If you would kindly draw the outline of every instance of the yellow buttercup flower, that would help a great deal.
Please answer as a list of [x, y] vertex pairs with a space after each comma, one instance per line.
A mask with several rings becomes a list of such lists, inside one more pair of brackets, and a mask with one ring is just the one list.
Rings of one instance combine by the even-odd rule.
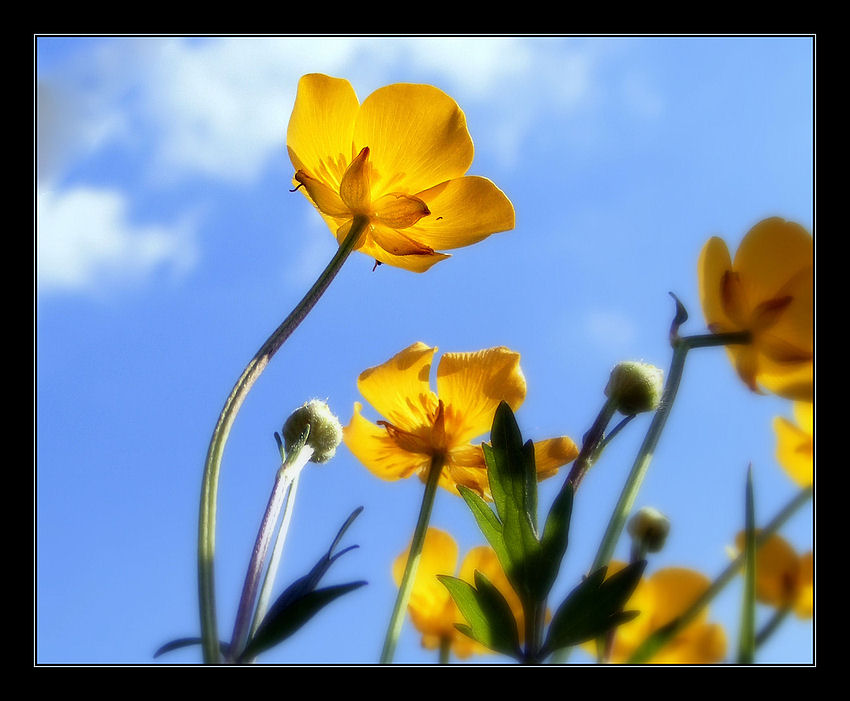
[[[493, 652], [457, 630], [453, 624], [466, 622], [454, 602], [446, 587], [437, 579], [437, 575], [456, 576], [473, 585], [475, 570], [481, 572], [504, 596], [514, 615], [521, 639], [524, 631], [524, 620], [521, 602], [509, 583], [494, 551], [489, 546], [481, 546], [471, 549], [463, 561], [457, 575], [458, 545], [448, 533], [434, 527], [427, 529], [420, 562], [408, 606], [411, 621], [422, 635], [422, 646], [428, 649], [438, 649], [444, 641], [450, 643], [452, 651], [458, 658], [466, 658], [473, 654], [487, 654]], [[397, 585], [401, 582], [409, 551], [405, 550], [394, 562], [393, 575]]]
[[[644, 641], [649, 636], [681, 615], [707, 590], [711, 583], [709, 579], [700, 573], [686, 568], [666, 568], [657, 571], [651, 576], [642, 578], [623, 609], [627, 611], [636, 610], [640, 612], [635, 618], [619, 626], [615, 630], [609, 661], [616, 664], [625, 663]], [[722, 662], [726, 651], [726, 636], [721, 625], [708, 622], [708, 607], [702, 609], [695, 619], [657, 652], [648, 662], [654, 664], [710, 664]], [[609, 565], [609, 576], [623, 568], [625, 563], [613, 562]], [[595, 652], [595, 642], [590, 642], [583, 646], [590, 651]]]
[[[384, 418], [375, 424], [361, 416], [362, 404], [355, 402], [353, 417], [343, 433], [345, 442], [351, 451], [369, 470], [382, 479], [395, 480], [418, 474], [425, 481], [433, 458], [439, 459], [443, 466], [439, 480], [441, 486], [457, 494], [456, 485], [464, 485], [487, 499], [491, 498], [482, 445], [474, 445], [469, 441], [490, 431], [495, 412], [500, 402], [505, 401], [516, 411], [526, 396], [526, 382], [519, 365], [520, 355], [502, 346], [470, 353], [445, 353], [437, 369], [437, 393], [430, 390], [429, 377], [435, 349], [418, 341], [381, 365], [366, 370], [358, 377], [358, 388], [362, 395]], [[534, 443], [538, 480], [554, 475], [561, 466], [576, 458], [579, 450], [570, 438], [564, 436]]]
[[803, 488], [813, 484], [813, 404], [809, 402], [795, 402], [793, 408], [796, 424], [783, 417], [775, 417], [774, 422], [774, 427], [777, 437], [776, 458], [796, 484]]
[[[791, 608], [799, 618], [811, 618], [813, 614], [813, 552], [809, 551], [800, 556], [789, 543], [779, 535], [773, 534], [757, 549], [756, 566], [756, 597], [758, 601], [776, 608]], [[744, 549], [745, 533], [741, 532], [736, 537], [736, 545], [739, 550]]]
[[311, 73], [301, 78], [287, 133], [288, 152], [296, 172], [294, 178], [302, 192], [315, 205], [341, 244], [350, 230], [354, 216], [367, 216], [370, 223], [356, 248], [378, 261], [420, 273], [449, 256], [436, 251], [471, 245], [497, 232], [513, 229], [515, 218], [512, 203], [489, 179], [465, 175], [473, 160], [473, 144], [467, 129], [465, 116], [452, 98], [430, 85], [394, 84], [375, 90], [361, 105], [349, 81]]
[[762, 387], [778, 395], [792, 399], [811, 401], [813, 380], [813, 238], [798, 224], [774, 217], [759, 222], [744, 236], [733, 261], [723, 240], [716, 237], [710, 239], [702, 250], [699, 262], [699, 282], [702, 305], [709, 328], [713, 333], [749, 332], [753, 338], [750, 344], [726, 346], [740, 378], [755, 392]]

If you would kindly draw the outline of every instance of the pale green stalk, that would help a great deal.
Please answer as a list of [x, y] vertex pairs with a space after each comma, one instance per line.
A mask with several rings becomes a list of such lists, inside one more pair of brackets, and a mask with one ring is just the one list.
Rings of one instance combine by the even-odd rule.
[[443, 455], [436, 455], [432, 458], [418, 518], [401, 582], [386, 634], [379, 664], [388, 664], [392, 661], [401, 630], [421, 555], [439, 480], [443, 465]]
[[267, 340], [251, 360], [235, 384], [222, 409], [212, 435], [205, 462], [200, 502], [198, 536], [198, 575], [200, 616], [204, 661], [213, 664], [220, 663], [220, 652], [215, 600], [214, 564], [217, 497], [220, 469], [224, 448], [235, 418], [248, 393], [273, 356], [311, 310], [332, 281], [345, 261], [356, 246], [368, 223], [368, 218], [357, 216], [354, 220], [349, 234], [341, 244], [332, 259], [311, 288], [289, 315]]

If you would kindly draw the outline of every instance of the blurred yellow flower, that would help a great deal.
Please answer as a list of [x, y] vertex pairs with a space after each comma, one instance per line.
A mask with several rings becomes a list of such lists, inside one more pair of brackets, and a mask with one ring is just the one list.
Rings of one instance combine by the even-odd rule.
[[[710, 586], [710, 580], [699, 572], [683, 568], [664, 568], [650, 576], [642, 578], [634, 592], [624, 607], [625, 611], [635, 610], [640, 611], [638, 616], [616, 628], [609, 660], [615, 664], [625, 663], [649, 635], [671, 622], [686, 611]], [[722, 661], [726, 650], [726, 636], [721, 625], [707, 622], [709, 613], [707, 607], [701, 610], [697, 617], [647, 661], [652, 664], [714, 664]], [[609, 565], [609, 576], [623, 568], [625, 563], [613, 562]], [[591, 642], [584, 645], [587, 650], [595, 652], [595, 643]]]
[[[811, 618], [813, 614], [813, 553], [809, 551], [802, 555], [798, 555], [792, 546], [779, 535], [773, 534], [757, 549], [756, 566], [756, 597], [758, 601], [776, 608], [791, 608], [799, 618]], [[741, 532], [736, 537], [736, 545], [739, 551], [744, 547], [745, 533]]]
[[465, 175], [473, 160], [473, 144], [467, 128], [465, 115], [452, 98], [431, 85], [393, 84], [374, 91], [361, 105], [349, 81], [311, 73], [300, 78], [295, 103], [287, 131], [287, 146], [298, 186], [319, 211], [341, 244], [350, 229], [355, 214], [369, 217], [369, 225], [357, 248], [377, 261], [420, 273], [449, 256], [436, 251], [459, 248], [479, 241], [494, 233], [514, 228], [514, 208], [504, 193], [486, 178]]
[[[344, 441], [354, 455], [375, 475], [386, 480], [396, 480], [418, 474], [425, 482], [432, 458], [438, 457], [444, 465], [438, 483], [457, 495], [456, 485], [466, 486], [487, 499], [491, 498], [482, 446], [469, 441], [490, 431], [495, 412], [500, 402], [505, 401], [516, 411], [526, 396], [526, 382], [519, 365], [520, 355], [502, 346], [469, 353], [444, 353], [437, 370], [437, 394], [430, 389], [429, 379], [433, 355], [438, 350], [418, 341], [381, 365], [366, 370], [358, 377], [358, 388], [362, 395], [385, 419], [374, 424], [361, 416], [362, 404], [355, 402], [353, 418], [344, 429]], [[579, 450], [570, 438], [564, 436], [534, 443], [538, 480], [554, 475], [561, 466], [575, 459]]]
[[[466, 622], [460, 613], [446, 587], [437, 579], [437, 575], [456, 576], [458, 545], [448, 533], [432, 527], [427, 530], [420, 561], [408, 606], [411, 620], [422, 635], [422, 646], [428, 649], [438, 649], [443, 641], [450, 643], [452, 651], [458, 658], [466, 658], [473, 654], [493, 654], [490, 650], [457, 630], [453, 624]], [[494, 551], [488, 545], [472, 548], [464, 559], [458, 577], [474, 585], [474, 571], [479, 571], [503, 594], [513, 613], [521, 640], [524, 632], [524, 620], [521, 602], [509, 583]], [[394, 561], [393, 574], [396, 584], [400, 585], [408, 555], [409, 548]]]
[[755, 392], [761, 387], [786, 398], [811, 401], [813, 380], [813, 240], [810, 234], [798, 224], [775, 217], [758, 222], [744, 237], [732, 261], [726, 245], [719, 237], [712, 237], [702, 250], [699, 262], [699, 283], [702, 306], [709, 328], [714, 333], [751, 332], [751, 344], [726, 346], [740, 378]]
[[775, 417], [774, 422], [774, 427], [777, 437], [777, 443], [776, 456], [778, 461], [797, 485], [801, 487], [806, 487], [813, 484], [813, 404], [809, 402], [794, 402], [793, 409], [796, 425], [783, 417]]

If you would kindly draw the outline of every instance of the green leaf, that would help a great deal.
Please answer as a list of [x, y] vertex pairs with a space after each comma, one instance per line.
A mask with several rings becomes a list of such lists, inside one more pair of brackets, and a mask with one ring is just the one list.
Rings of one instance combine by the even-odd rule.
[[365, 580], [310, 591], [292, 601], [285, 607], [266, 617], [240, 657], [240, 661], [250, 659], [283, 641], [299, 629], [320, 610], [339, 597], [366, 584]]
[[362, 505], [354, 510], [339, 530], [327, 552], [322, 556], [310, 572], [294, 581], [280, 596], [270, 608], [243, 652], [239, 656], [240, 662], [249, 659], [287, 638], [323, 607], [340, 596], [367, 583], [355, 582], [344, 585], [315, 590], [321, 579], [335, 561], [344, 554], [358, 547], [353, 545], [336, 553], [333, 552], [346, 531], [363, 509]]
[[754, 664], [756, 642], [755, 623], [755, 601], [756, 559], [757, 555], [754, 507], [754, 494], [752, 474], [752, 467], [750, 466], [747, 473], [745, 504], [745, 552], [744, 585], [738, 646], [738, 664]]
[[502, 533], [503, 527], [497, 516], [491, 509], [485, 500], [476, 492], [462, 485], [458, 485], [459, 492], [472, 512], [481, 531], [496, 553], [503, 569], [507, 569], [509, 562]]
[[557, 577], [562, 561], [567, 549], [574, 491], [570, 483], [566, 482], [553, 503], [545, 523], [541, 539], [541, 549], [538, 570], [542, 597], [547, 596]]
[[607, 567], [603, 567], [590, 575], [572, 591], [553, 616], [541, 655], [545, 657], [558, 649], [578, 644], [595, 638], [637, 615], [638, 612], [623, 612], [623, 607], [637, 585], [647, 562], [642, 560], [629, 565], [605, 580]]
[[438, 579], [445, 585], [468, 624], [455, 624], [458, 630], [491, 649], [519, 660], [523, 656], [520, 649], [517, 625], [509, 605], [502, 595], [482, 573], [475, 571], [475, 582], [477, 589], [463, 580], [445, 575], [438, 575]]
[[[153, 655], [154, 659], [164, 654], [180, 648], [203, 644], [203, 639], [198, 637], [187, 637], [173, 640], [161, 646]], [[225, 642], [220, 642], [219, 646], [222, 656], [225, 657], [229, 654], [229, 644]]]

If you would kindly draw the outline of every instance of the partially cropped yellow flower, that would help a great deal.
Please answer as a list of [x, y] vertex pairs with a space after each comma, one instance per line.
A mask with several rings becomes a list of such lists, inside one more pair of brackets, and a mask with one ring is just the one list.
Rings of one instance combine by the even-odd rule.
[[[813, 614], [813, 555], [811, 551], [799, 555], [789, 543], [779, 535], [773, 534], [758, 548], [756, 560], [756, 597], [758, 601], [776, 608], [791, 608], [799, 618], [811, 618]], [[741, 532], [736, 537], [736, 545], [739, 551], [744, 547], [745, 533]]]
[[341, 244], [356, 215], [367, 216], [370, 223], [356, 248], [378, 261], [420, 273], [449, 256], [438, 252], [470, 245], [498, 232], [513, 229], [515, 217], [512, 203], [489, 179], [465, 175], [473, 160], [473, 144], [467, 128], [465, 116], [453, 99], [432, 85], [394, 84], [375, 90], [361, 105], [349, 81], [311, 73], [301, 78], [287, 133], [287, 146], [299, 187], [319, 211]]
[[796, 425], [783, 417], [775, 417], [774, 422], [774, 428], [777, 435], [777, 444], [776, 455], [779, 462], [796, 484], [803, 488], [813, 484], [813, 404], [809, 402], [795, 402], [793, 409]]
[[759, 222], [744, 237], [733, 260], [722, 238], [712, 237], [703, 248], [699, 262], [699, 281], [702, 306], [709, 328], [714, 333], [751, 332], [751, 344], [726, 346], [740, 378], [755, 392], [761, 387], [789, 399], [812, 401], [813, 378], [813, 240], [810, 234], [798, 224], [774, 217]]
[[[437, 369], [437, 393], [430, 389], [429, 378], [433, 356], [437, 349], [418, 342], [400, 352], [383, 364], [364, 371], [358, 378], [358, 388], [362, 395], [384, 418], [375, 424], [361, 416], [362, 404], [355, 402], [353, 418], [344, 430], [344, 441], [351, 451], [369, 470], [382, 479], [395, 480], [418, 474], [425, 481], [433, 458], [439, 459], [443, 466], [439, 481], [441, 486], [457, 494], [456, 485], [464, 485], [487, 499], [491, 499], [483, 448], [469, 441], [490, 432], [496, 408], [504, 400], [516, 411], [526, 396], [526, 381], [519, 366], [520, 354], [501, 347], [467, 353], [445, 353]], [[566, 436], [534, 443], [538, 480], [554, 475], [560, 467], [574, 459], [578, 453], [575, 443]]]
[[[616, 628], [609, 662], [617, 664], [625, 663], [649, 635], [671, 622], [685, 612], [710, 586], [710, 580], [699, 572], [683, 568], [664, 568], [641, 580], [623, 609], [627, 611], [636, 610], [640, 612], [638, 616]], [[726, 651], [726, 636], [721, 625], [708, 622], [708, 607], [702, 609], [696, 618], [653, 656], [648, 662], [654, 664], [714, 664], [722, 661]], [[624, 563], [612, 562], [609, 568], [609, 576], [624, 567]], [[584, 644], [588, 650], [595, 651], [595, 643]]]
[[[420, 561], [408, 606], [411, 621], [422, 634], [422, 646], [428, 649], [438, 649], [443, 641], [450, 642], [452, 651], [458, 658], [465, 658], [473, 654], [485, 654], [493, 652], [454, 628], [454, 623], [465, 623], [447, 588], [437, 579], [437, 575], [456, 576], [474, 585], [474, 571], [479, 571], [502, 593], [513, 612], [521, 639], [524, 629], [524, 621], [521, 602], [509, 583], [494, 551], [488, 546], [473, 547], [464, 559], [457, 576], [458, 545], [448, 533], [432, 527], [427, 530]], [[409, 548], [397, 558], [393, 566], [393, 576], [398, 586], [401, 581], [408, 556]]]

